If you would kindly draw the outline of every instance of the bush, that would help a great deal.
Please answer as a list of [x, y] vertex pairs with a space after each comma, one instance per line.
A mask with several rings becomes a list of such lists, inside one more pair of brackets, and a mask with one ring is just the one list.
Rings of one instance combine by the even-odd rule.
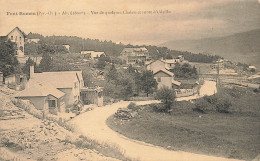
[[205, 112], [207, 109], [209, 105], [209, 103], [204, 99], [200, 99], [196, 100], [195, 104], [195, 108], [193, 108], [193, 111], [202, 112], [200, 113], [205, 113]]
[[160, 103], [158, 104], [150, 104], [150, 108], [151, 106], [152, 108], [155, 112], [165, 112], [165, 108], [166, 109], [164, 104]]
[[218, 99], [217, 98], [215, 95], [209, 96], [206, 95], [202, 98], [205, 100], [209, 103], [212, 104], [216, 104]]
[[229, 109], [232, 105], [229, 99], [225, 98], [222, 98], [218, 99], [218, 100], [216, 104], [216, 111], [220, 112], [221, 113], [229, 113]]
[[175, 97], [175, 92], [172, 90], [166, 87], [163, 87], [157, 91], [156, 94], [155, 99], [160, 100], [161, 100], [164, 105], [165, 106], [161, 106], [165, 109], [161, 109], [165, 112], [170, 112], [171, 108], [171, 107], [173, 104], [175, 100], [176, 96]]
[[135, 110], [136, 108], [136, 104], [132, 102], [127, 106], [128, 109]]

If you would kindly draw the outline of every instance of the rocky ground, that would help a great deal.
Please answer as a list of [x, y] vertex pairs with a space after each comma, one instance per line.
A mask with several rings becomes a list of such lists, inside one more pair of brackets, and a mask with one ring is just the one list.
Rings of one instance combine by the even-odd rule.
[[[82, 141], [77, 134], [67, 130], [60, 126], [55, 122], [47, 120], [41, 120], [36, 118], [19, 108], [14, 106], [10, 99], [15, 92], [4, 87], [0, 87], [0, 103], [1, 107], [0, 132], [0, 160], [16, 160], [20, 161], [25, 160], [67, 160], [71, 161], [78, 160], [110, 160], [114, 161], [118, 159], [116, 159], [104, 156], [93, 148], [87, 148], [82, 146], [78, 146], [77, 143]], [[85, 144], [88, 141], [84, 140]], [[11, 116], [18, 116], [16, 117], [9, 117]], [[90, 142], [88, 145], [92, 146]]]

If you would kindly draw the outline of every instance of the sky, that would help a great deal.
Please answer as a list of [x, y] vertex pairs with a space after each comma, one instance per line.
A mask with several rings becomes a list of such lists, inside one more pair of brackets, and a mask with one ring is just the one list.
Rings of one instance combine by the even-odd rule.
[[[127, 0], [98, 0], [32, 0], [0, 0], [0, 35], [5, 35], [17, 26], [27, 34], [30, 32], [39, 33], [45, 36], [56, 35], [79, 36], [79, 37], [104, 40], [111, 40], [114, 42], [121, 42], [125, 44], [144, 45], [157, 45], [170, 40], [182, 40], [199, 39], [211, 37], [219, 37], [260, 28], [260, 0]], [[19, 12], [26, 13], [53, 13], [40, 16], [34, 15], [19, 15]], [[86, 14], [68, 15], [60, 15], [64, 12], [70, 13], [72, 11]], [[104, 14], [112, 11], [118, 14]], [[133, 14], [121, 14], [127, 11]], [[17, 13], [18, 15], [11, 15], [8, 13]], [[100, 14], [92, 14], [92, 11], [96, 12]], [[164, 11], [164, 13], [159, 13], [156, 11]]]

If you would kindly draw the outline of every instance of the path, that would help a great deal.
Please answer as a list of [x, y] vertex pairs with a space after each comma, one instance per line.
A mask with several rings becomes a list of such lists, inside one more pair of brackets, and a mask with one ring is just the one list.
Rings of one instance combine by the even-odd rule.
[[183, 100], [187, 101], [188, 100], [200, 98], [206, 95], [212, 95], [217, 92], [216, 83], [217, 82], [205, 80], [203, 85], [201, 86], [200, 91], [200, 95], [197, 94], [193, 96], [186, 97], [182, 97], [175, 99], [178, 101], [185, 101]]
[[[70, 124], [74, 125], [77, 132], [89, 138], [97, 141], [101, 143], [104, 142], [109, 144], [118, 146], [121, 150], [125, 151], [125, 155], [134, 159], [138, 159], [142, 161], [161, 161], [159, 160], [166, 161], [170, 160], [172, 161], [176, 160], [177, 161], [188, 161], [192, 160], [201, 161], [230, 161], [235, 159], [229, 159], [211, 156], [204, 155], [185, 152], [179, 151], [172, 151], [156, 146], [127, 138], [119, 134], [112, 130], [106, 125], [106, 121], [108, 117], [112, 115], [116, 112], [118, 108], [122, 107], [126, 107], [130, 102], [123, 101], [110, 105], [104, 106], [82, 114], [70, 121]], [[140, 101], [135, 103], [139, 105], [154, 103], [159, 101]], [[205, 92], [209, 90], [206, 88], [200, 89]]]

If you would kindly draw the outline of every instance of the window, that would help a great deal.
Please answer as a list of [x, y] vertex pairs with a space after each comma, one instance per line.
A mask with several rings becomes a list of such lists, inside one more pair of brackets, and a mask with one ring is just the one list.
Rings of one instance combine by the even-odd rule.
[[20, 37], [20, 42], [21, 40], [21, 35]]
[[11, 40], [13, 40], [13, 36], [11, 36]]
[[77, 88], [78, 86], [77, 82], [74, 83], [74, 88]]
[[161, 82], [161, 77], [158, 77], [157, 80], [159, 82]]
[[56, 106], [56, 101], [54, 100], [48, 100], [49, 109], [50, 108], [55, 108]]

